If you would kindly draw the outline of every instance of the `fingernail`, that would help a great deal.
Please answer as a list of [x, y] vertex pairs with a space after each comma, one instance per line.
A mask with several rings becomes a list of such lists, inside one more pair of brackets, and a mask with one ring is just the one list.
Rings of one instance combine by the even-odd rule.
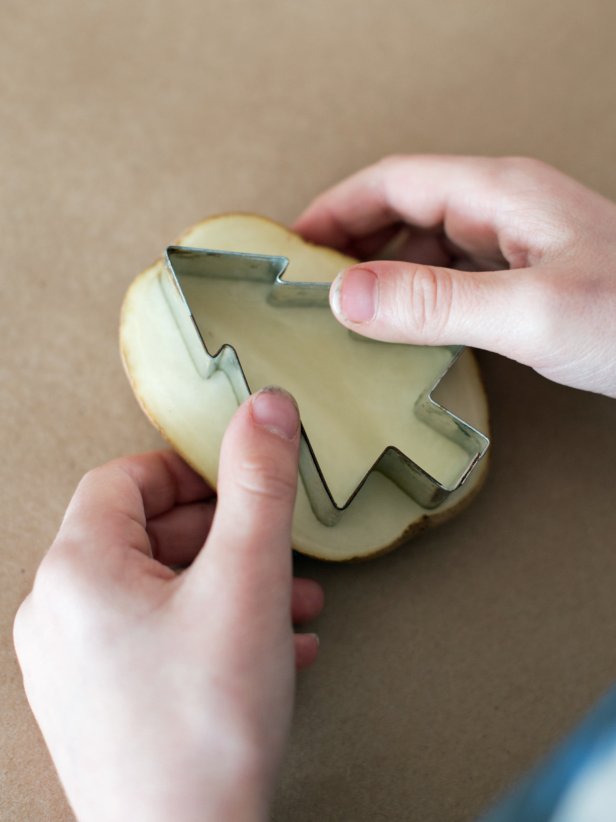
[[251, 398], [251, 412], [253, 421], [259, 426], [285, 439], [292, 440], [298, 432], [299, 426], [299, 412], [295, 401], [291, 395], [282, 389], [273, 386], [262, 389]]
[[355, 323], [364, 323], [373, 319], [376, 313], [378, 294], [378, 280], [375, 274], [369, 269], [360, 267], [354, 267], [341, 272], [337, 277], [332, 286], [332, 293], [331, 302], [334, 313], [342, 318]]

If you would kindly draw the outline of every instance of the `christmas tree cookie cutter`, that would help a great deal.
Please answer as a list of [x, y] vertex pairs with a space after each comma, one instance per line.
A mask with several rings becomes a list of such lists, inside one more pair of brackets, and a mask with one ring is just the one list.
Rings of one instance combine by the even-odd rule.
[[[171, 245], [166, 250], [161, 283], [166, 299], [195, 368], [204, 380], [218, 371], [224, 372], [239, 404], [252, 393], [238, 354], [232, 344], [226, 342], [215, 353], [208, 350], [182, 286], [183, 280], [188, 277], [251, 281], [270, 284], [268, 303], [283, 307], [297, 306], [323, 308], [328, 306], [329, 283], [284, 281], [283, 275], [289, 263], [287, 257], [251, 254]], [[342, 513], [351, 503], [372, 472], [380, 472], [424, 508], [431, 509], [438, 507], [463, 484], [489, 448], [489, 438], [435, 401], [431, 395], [464, 349], [460, 346], [446, 346], [449, 356], [445, 366], [417, 400], [414, 409], [416, 417], [446, 438], [460, 446], [469, 455], [465, 468], [452, 484], [442, 483], [396, 447], [388, 445], [366, 473], [349, 497], [341, 503], [334, 499], [303, 426], [301, 432], [300, 459], [300, 474], [314, 514], [323, 525], [335, 525]]]

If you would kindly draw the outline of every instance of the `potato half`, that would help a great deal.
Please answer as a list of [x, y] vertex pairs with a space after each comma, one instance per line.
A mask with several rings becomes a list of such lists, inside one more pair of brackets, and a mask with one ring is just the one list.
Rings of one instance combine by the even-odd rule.
[[[278, 309], [267, 304], [259, 288], [250, 283], [200, 280], [188, 284], [188, 299], [211, 353], [227, 341], [236, 347], [252, 390], [276, 381], [297, 397], [303, 422], [335, 500], [346, 500], [387, 443], [397, 445], [441, 481], [449, 482], [462, 471], [466, 458], [459, 448], [418, 421], [412, 413], [414, 402], [440, 369], [444, 353], [442, 349], [354, 341], [326, 309]], [[133, 390], [145, 413], [171, 445], [212, 485], [216, 485], [218, 454], [224, 430], [237, 405], [226, 376], [219, 371], [207, 380], [198, 375], [159, 284], [165, 266], [161, 260], [136, 278], [126, 295], [122, 310], [120, 336], [122, 358]], [[365, 558], [388, 551], [428, 526], [449, 518], [471, 499], [480, 486], [488, 465], [484, 458], [461, 487], [436, 509], [426, 511], [382, 475], [373, 472], [335, 526], [324, 526], [314, 515], [301, 482], [294, 515], [293, 544], [299, 552], [318, 558], [337, 561]], [[283, 226], [256, 215], [230, 214], [209, 218], [182, 235], [177, 245], [287, 256], [291, 260], [284, 279], [330, 282], [340, 269], [355, 261], [333, 250], [308, 244]], [[465, 351], [438, 388], [436, 399], [482, 432], [488, 433], [488, 406], [476, 363], [471, 352]]]

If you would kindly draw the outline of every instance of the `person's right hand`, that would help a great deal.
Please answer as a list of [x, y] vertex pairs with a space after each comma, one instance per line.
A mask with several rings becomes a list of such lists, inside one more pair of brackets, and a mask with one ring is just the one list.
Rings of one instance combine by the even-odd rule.
[[354, 175], [318, 197], [298, 220], [294, 228], [309, 241], [332, 246], [362, 258], [371, 257], [405, 227], [396, 244], [397, 260], [361, 263], [340, 273], [331, 290], [332, 308], [340, 322], [355, 332], [381, 340], [431, 345], [464, 344], [494, 351], [529, 365], [551, 380], [616, 397], [616, 205], [549, 166], [535, 160], [516, 158], [493, 159], [438, 156], [390, 157]]

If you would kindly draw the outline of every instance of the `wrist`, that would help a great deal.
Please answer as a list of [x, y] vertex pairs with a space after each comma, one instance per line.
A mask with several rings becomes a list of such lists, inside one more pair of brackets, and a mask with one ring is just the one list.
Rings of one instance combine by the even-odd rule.
[[[238, 822], [264, 822], [268, 821], [273, 781], [273, 776], [264, 772], [264, 762], [244, 759], [240, 753], [230, 768], [221, 768], [220, 763], [209, 761], [208, 752], [204, 751], [201, 762], [194, 756], [193, 761], [180, 764], [176, 761], [165, 773], [155, 775], [147, 767], [139, 773], [113, 775], [107, 771], [107, 778], [94, 779], [87, 784], [83, 776], [65, 785], [70, 803], [79, 822], [115, 822], [119, 819], [129, 819], [133, 822], [218, 822], [223, 819]], [[130, 784], [125, 783], [124, 777], [128, 777]]]

